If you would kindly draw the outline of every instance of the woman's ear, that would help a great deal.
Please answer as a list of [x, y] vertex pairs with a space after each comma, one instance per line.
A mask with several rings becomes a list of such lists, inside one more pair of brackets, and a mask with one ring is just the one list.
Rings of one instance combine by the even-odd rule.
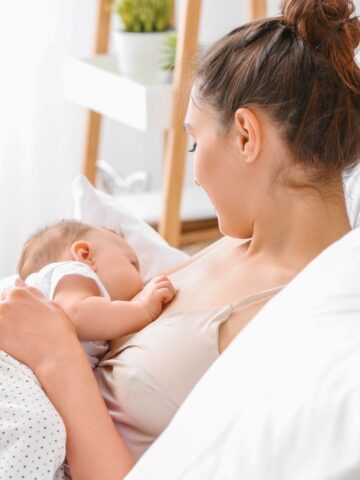
[[250, 110], [246, 108], [239, 108], [235, 113], [234, 123], [237, 140], [237, 144], [243, 157], [247, 163], [252, 163], [259, 155], [261, 143], [261, 131], [259, 121], [256, 115]]
[[74, 261], [78, 261], [84, 263], [88, 265], [94, 270], [95, 270], [95, 264], [91, 256], [91, 250], [90, 245], [88, 242], [81, 240], [74, 242], [71, 247], [71, 253], [74, 260]]

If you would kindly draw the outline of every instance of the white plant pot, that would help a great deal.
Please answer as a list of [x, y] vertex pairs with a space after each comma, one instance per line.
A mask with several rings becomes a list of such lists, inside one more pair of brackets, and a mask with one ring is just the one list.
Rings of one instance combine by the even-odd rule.
[[114, 45], [117, 58], [118, 66], [120, 73], [133, 79], [146, 84], [151, 84], [162, 83], [161, 70], [161, 58], [166, 42], [166, 38], [170, 31], [158, 32], [144, 32], [140, 33], [120, 31], [114, 33]]

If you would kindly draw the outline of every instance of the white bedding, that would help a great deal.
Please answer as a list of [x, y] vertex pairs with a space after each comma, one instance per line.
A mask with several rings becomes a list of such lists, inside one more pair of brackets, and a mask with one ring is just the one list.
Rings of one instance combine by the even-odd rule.
[[0, 350], [0, 417], [1, 421], [0, 432], [0, 480], [64, 480], [65, 476], [63, 464], [65, 457], [66, 434], [65, 427], [61, 418], [41, 387], [35, 376], [30, 369]]

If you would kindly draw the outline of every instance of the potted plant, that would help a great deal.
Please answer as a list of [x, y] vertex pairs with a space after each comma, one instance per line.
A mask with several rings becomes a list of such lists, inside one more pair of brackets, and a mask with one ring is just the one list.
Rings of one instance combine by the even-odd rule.
[[173, 78], [173, 74], [175, 66], [176, 53], [177, 41], [177, 36], [176, 32], [172, 32], [167, 35], [161, 51], [161, 76], [164, 83], [170, 83]]
[[135, 79], [148, 84], [157, 83], [159, 79], [159, 75], [162, 49], [170, 30], [171, 19], [173, 10], [173, 0], [114, 0], [114, 11], [119, 15], [123, 28], [115, 32], [114, 42], [118, 60], [118, 64], [120, 72]]

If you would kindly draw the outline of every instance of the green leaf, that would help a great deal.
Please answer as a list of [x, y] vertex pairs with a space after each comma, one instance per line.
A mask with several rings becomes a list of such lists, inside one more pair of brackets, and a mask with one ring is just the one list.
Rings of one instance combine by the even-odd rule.
[[170, 25], [170, 21], [173, 9], [174, 1], [172, 0], [113, 0], [113, 9], [120, 17], [126, 31], [133, 31], [137, 32], [142, 31], [146, 32], [161, 31], [167, 30]]

